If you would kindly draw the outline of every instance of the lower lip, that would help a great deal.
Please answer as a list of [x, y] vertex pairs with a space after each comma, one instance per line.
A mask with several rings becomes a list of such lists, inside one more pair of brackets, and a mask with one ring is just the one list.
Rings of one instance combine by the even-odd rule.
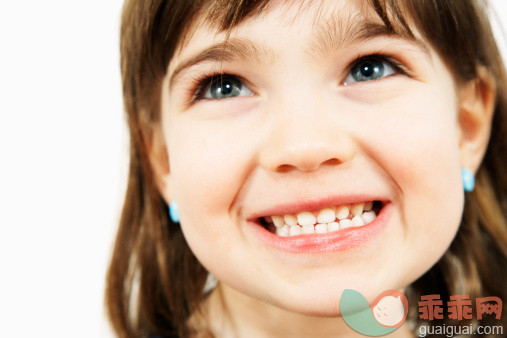
[[358, 227], [353, 227], [325, 234], [313, 234], [299, 235], [291, 237], [281, 237], [272, 233], [256, 222], [251, 221], [247, 223], [248, 227], [255, 237], [261, 241], [266, 246], [281, 251], [292, 253], [319, 253], [341, 251], [347, 250], [364, 245], [378, 234], [387, 224], [392, 211], [391, 203], [385, 203], [381, 209], [379, 214], [374, 221], [364, 226]]

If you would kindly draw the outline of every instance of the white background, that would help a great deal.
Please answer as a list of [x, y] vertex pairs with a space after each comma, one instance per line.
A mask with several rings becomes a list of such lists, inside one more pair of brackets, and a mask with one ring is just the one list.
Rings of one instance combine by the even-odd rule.
[[[111, 335], [103, 311], [104, 277], [120, 212], [127, 176], [128, 135], [123, 117], [119, 65], [119, 22], [122, 0], [90, 0], [86, 1], [54, 0], [30, 1], [1, 1], [0, 6], [0, 337], [107, 337]], [[503, 21], [507, 23], [507, 0], [495, 0]]]

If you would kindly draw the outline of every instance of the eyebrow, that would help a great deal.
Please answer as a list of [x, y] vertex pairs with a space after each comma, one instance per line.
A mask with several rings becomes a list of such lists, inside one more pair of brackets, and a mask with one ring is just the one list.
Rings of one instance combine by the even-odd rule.
[[342, 46], [353, 45], [376, 37], [385, 36], [408, 41], [416, 45], [426, 56], [430, 57], [430, 49], [424, 42], [418, 39], [409, 31], [404, 31], [398, 32], [393, 28], [387, 26], [379, 22], [370, 21], [355, 17], [350, 17], [345, 20], [337, 18], [337, 16], [331, 16], [331, 18], [318, 25], [314, 30], [314, 36], [307, 46], [306, 53], [317, 59], [323, 59], [331, 53], [337, 50]]
[[[375, 37], [386, 36], [407, 40], [413, 43], [421, 49], [423, 53], [430, 57], [430, 52], [428, 46], [423, 42], [419, 40], [409, 33], [401, 33], [380, 23], [358, 19], [339, 20], [334, 17], [325, 21], [314, 29], [314, 35], [307, 45], [305, 52], [313, 58], [318, 60], [324, 58], [342, 46], [361, 42]], [[211, 45], [182, 61], [176, 66], [169, 79], [169, 88], [172, 88], [177, 77], [182, 71], [197, 64], [208, 61], [216, 62], [233, 61], [252, 61], [268, 66], [273, 63], [276, 58], [275, 52], [263, 44], [255, 42], [247, 38], [232, 37], [230, 39], [217, 43]]]

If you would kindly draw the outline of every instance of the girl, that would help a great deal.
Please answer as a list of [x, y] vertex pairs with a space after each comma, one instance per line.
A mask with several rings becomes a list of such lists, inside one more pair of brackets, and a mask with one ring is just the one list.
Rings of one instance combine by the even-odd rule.
[[[121, 61], [124, 97], [131, 137], [130, 172], [127, 194], [107, 281], [106, 302], [112, 324], [119, 336], [313, 337], [360, 336], [340, 318], [340, 298], [346, 288], [360, 292], [370, 304], [385, 290], [400, 290], [407, 296], [410, 309], [407, 323], [391, 334], [400, 337], [412, 336], [420, 325], [497, 325], [506, 323], [491, 316], [453, 321], [447, 316], [425, 321], [417, 310], [421, 296], [436, 294], [445, 304], [452, 295], [493, 296], [506, 300], [506, 257], [507, 253], [505, 160], [507, 117], [506, 76], [482, 1], [367, 1], [248, 1], [126, 0], [121, 28]], [[203, 287], [215, 277], [218, 282], [215, 288]]]

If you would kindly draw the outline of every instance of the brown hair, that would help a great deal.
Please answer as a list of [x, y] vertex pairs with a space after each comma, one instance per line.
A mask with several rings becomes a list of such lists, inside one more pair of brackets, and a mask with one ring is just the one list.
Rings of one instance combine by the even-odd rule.
[[[169, 63], [192, 23], [199, 17], [214, 24], [222, 31], [226, 31], [264, 9], [269, 0], [208, 0], [126, 0], [123, 9], [121, 32], [121, 65], [124, 101], [130, 132], [130, 162], [128, 186], [120, 224], [107, 277], [106, 304], [109, 318], [117, 334], [122, 337], [136, 337], [151, 334], [185, 337], [192, 333], [185, 323], [190, 315], [198, 309], [203, 297], [202, 291], [207, 272], [190, 250], [178, 225], [171, 222], [168, 216], [166, 204], [156, 187], [146, 148], [145, 129], [155, 125], [159, 117], [160, 86]], [[483, 66], [493, 74], [497, 88], [496, 106], [490, 143], [483, 161], [476, 175], [477, 183], [475, 191], [466, 195], [465, 210], [458, 234], [444, 256], [433, 268], [411, 285], [408, 291], [410, 304], [416, 304], [421, 294], [440, 294], [444, 300], [453, 294], [469, 294], [471, 298], [486, 296], [498, 296], [506, 300], [507, 233], [506, 222], [507, 200], [507, 176], [504, 171], [507, 166], [507, 93], [505, 69], [491, 30], [484, 2], [443, 0], [368, 0], [389, 30], [411, 34], [408, 19], [440, 55], [459, 84], [477, 78], [479, 66]], [[411, 313], [412, 319], [421, 324], [416, 313]], [[436, 321], [425, 325], [443, 324]], [[485, 318], [480, 324], [488, 324]]]

